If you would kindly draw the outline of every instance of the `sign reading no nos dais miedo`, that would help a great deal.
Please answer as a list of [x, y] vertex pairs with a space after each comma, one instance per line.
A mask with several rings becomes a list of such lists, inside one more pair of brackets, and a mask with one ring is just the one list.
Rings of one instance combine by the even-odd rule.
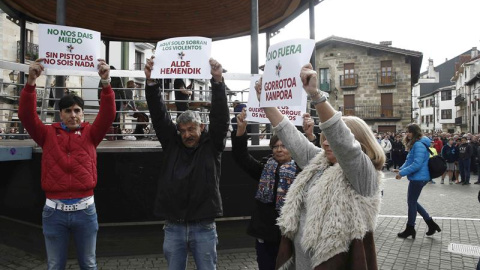
[[177, 37], [158, 42], [155, 53], [154, 65], [151, 77], [154, 78], [180, 78], [203, 79], [211, 79], [209, 60], [211, 55], [211, 39], [202, 37]]
[[260, 99], [260, 103], [261, 107], [294, 106], [302, 106], [302, 93], [304, 92], [300, 78], [300, 72], [302, 66], [309, 63], [315, 44], [314, 40], [306, 39], [295, 39], [286, 41], [270, 46], [267, 53], [266, 61], [262, 85], [262, 91]]
[[[256, 83], [259, 79], [261, 75], [252, 75], [250, 85], [250, 89], [247, 107], [246, 109], [247, 115], [247, 120], [262, 123], [270, 123], [269, 119], [267, 118], [263, 108], [259, 107], [259, 102], [257, 98], [256, 91], [254, 88]], [[302, 91], [301, 106], [278, 106], [279, 111], [289, 119], [294, 125], [299, 126], [303, 126], [303, 114], [306, 112], [307, 100], [305, 91]]]
[[96, 31], [80, 28], [71, 27], [47, 24], [39, 24], [39, 58], [45, 58], [44, 65], [46, 68], [70, 70], [93, 71], [97, 71], [97, 61], [100, 57], [100, 33]]

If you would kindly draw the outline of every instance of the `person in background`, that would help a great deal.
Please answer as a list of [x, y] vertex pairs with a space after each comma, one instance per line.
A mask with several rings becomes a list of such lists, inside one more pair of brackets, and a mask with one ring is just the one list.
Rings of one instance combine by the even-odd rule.
[[385, 135], [380, 142], [380, 144], [382, 147], [386, 157], [387, 170], [390, 170], [390, 165], [392, 164], [391, 159], [391, 154], [392, 144], [391, 144], [389, 135]]
[[393, 165], [393, 169], [396, 169], [400, 167], [404, 163], [403, 156], [403, 152], [405, 151], [405, 147], [403, 144], [401, 135], [396, 135], [395, 138], [394, 142], [392, 144], [392, 155]]
[[461, 139], [461, 143], [458, 147], [459, 153], [459, 157], [458, 161], [460, 174], [461, 176], [461, 180], [456, 184], [462, 183], [462, 185], [469, 185], [470, 183], [470, 169], [471, 157], [473, 153], [472, 147], [468, 142], [467, 137], [465, 134]]
[[456, 172], [455, 168], [455, 164], [458, 160], [458, 149], [454, 142], [453, 138], [450, 138], [447, 143], [442, 149], [441, 154], [442, 156], [445, 160], [447, 164], [447, 168], [441, 179], [441, 184], [444, 184], [444, 180], [446, 175], [448, 175], [449, 179], [449, 184], [453, 184], [453, 177], [455, 172]]
[[188, 102], [192, 93], [192, 91], [187, 89], [185, 83], [183, 79], [175, 79], [174, 82], [174, 93], [176, 102], [175, 103], [177, 110], [177, 111], [181, 112], [185, 111], [189, 109], [189, 104]]
[[397, 234], [401, 238], [406, 238], [410, 236], [415, 239], [416, 234], [415, 227], [415, 223], [417, 212], [421, 215], [428, 226], [427, 236], [433, 235], [436, 231], [441, 232], [440, 228], [433, 220], [425, 209], [418, 203], [418, 199], [424, 186], [427, 184], [430, 179], [430, 175], [428, 165], [430, 155], [427, 149], [431, 141], [428, 137], [424, 136], [419, 126], [415, 124], [409, 124], [406, 129], [406, 136], [404, 142], [406, 148], [409, 152], [405, 163], [401, 166], [399, 170], [393, 170], [397, 172], [396, 179], [398, 180], [406, 175], [409, 181], [407, 197], [408, 211], [408, 218], [406, 228], [403, 232]]
[[41, 187], [45, 191], [46, 201], [42, 215], [42, 225], [47, 255], [48, 269], [65, 269], [70, 237], [74, 240], [80, 269], [97, 269], [96, 256], [96, 243], [98, 224], [93, 192], [97, 182], [97, 157], [96, 148], [100, 143], [109, 129], [115, 117], [115, 108], [114, 93], [110, 84], [110, 69], [104, 60], [99, 59], [98, 70], [102, 87], [99, 113], [93, 123], [83, 122], [84, 114], [84, 102], [80, 97], [70, 94], [62, 97], [59, 102], [60, 116], [61, 122], [50, 125], [43, 124], [37, 114], [36, 80], [41, 74], [44, 69], [42, 63], [44, 59], [38, 59], [30, 64], [28, 80], [20, 96], [18, 116], [24, 126], [34, 141], [43, 149], [42, 162]]
[[270, 146], [272, 153], [269, 157], [265, 158], [266, 162], [259, 161], [249, 154], [247, 146], [248, 142], [248, 138], [246, 134], [247, 125], [245, 108], [243, 111], [237, 115], [237, 121], [238, 127], [235, 134], [232, 135], [232, 153], [237, 164], [257, 182], [258, 186], [255, 197], [255, 204], [250, 222], [247, 231], [248, 234], [256, 238], [255, 245], [259, 270], [274, 270], [281, 237], [280, 230], [276, 223], [280, 210], [283, 205], [285, 195], [300, 169], [295, 163], [289, 152], [285, 147], [281, 140], [275, 135], [270, 139]]
[[[432, 153], [431, 153], [429, 157], [432, 158], [433, 156], [437, 156], [438, 155], [437, 151], [435, 147], [435, 143], [436, 142], [432, 141], [429, 148]], [[429, 183], [432, 184], [436, 184], [436, 182], [431, 178], [430, 177]]]

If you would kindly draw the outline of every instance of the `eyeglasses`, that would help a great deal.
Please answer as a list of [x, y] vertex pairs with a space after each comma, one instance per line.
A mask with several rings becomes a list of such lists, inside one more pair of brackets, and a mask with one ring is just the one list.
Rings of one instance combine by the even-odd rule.
[[274, 150], [279, 150], [286, 149], [285, 145], [281, 144], [282, 145], [276, 145], [271, 148]]

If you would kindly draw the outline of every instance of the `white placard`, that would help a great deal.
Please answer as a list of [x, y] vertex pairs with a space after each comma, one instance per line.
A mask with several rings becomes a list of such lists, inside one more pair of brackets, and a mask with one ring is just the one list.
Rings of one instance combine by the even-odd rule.
[[[252, 75], [250, 84], [250, 88], [249, 97], [247, 105], [247, 120], [250, 121], [262, 123], [270, 123], [264, 112], [263, 108], [261, 108], [256, 93], [255, 88], [255, 84], [261, 76], [259, 75]], [[301, 101], [302, 106], [279, 106], [277, 107], [283, 115], [285, 115], [297, 126], [303, 126], [303, 120], [302, 115], [306, 112], [307, 98], [306, 92], [302, 90]]]
[[151, 77], [154, 78], [180, 78], [203, 79], [211, 79], [211, 68], [209, 64], [209, 60], [211, 56], [211, 39], [202, 37], [179, 37], [165, 40], [158, 42], [156, 47], [154, 65]]
[[301, 67], [310, 62], [310, 60], [315, 44], [315, 40], [305, 39], [295, 39], [286, 41], [270, 46], [268, 50], [262, 84], [262, 92], [260, 101], [261, 107], [292, 106], [301, 106], [302, 102], [302, 93], [304, 92], [300, 78]]
[[68, 70], [93, 71], [97, 71], [97, 61], [100, 57], [100, 48], [101, 44], [100, 37], [100, 32], [80, 28], [47, 24], [39, 24], [39, 58], [45, 58], [43, 64], [46, 68]]

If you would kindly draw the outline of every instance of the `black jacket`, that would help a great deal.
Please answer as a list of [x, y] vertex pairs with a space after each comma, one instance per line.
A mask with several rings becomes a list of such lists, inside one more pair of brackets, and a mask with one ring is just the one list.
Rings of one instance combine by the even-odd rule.
[[[275, 202], [269, 203], [265, 203], [255, 200], [255, 204], [249, 225], [246, 232], [251, 236], [262, 239], [265, 241], [273, 243], [280, 243], [281, 235], [280, 228], [276, 225], [276, 221], [279, 215], [275, 208], [276, 206]], [[265, 164], [257, 160], [248, 153], [247, 144], [248, 138], [246, 134], [245, 135], [238, 137], [236, 135], [232, 136], [232, 153], [238, 165], [254, 179], [258, 184]], [[276, 175], [276, 184], [279, 182], [278, 175]], [[299, 170], [297, 165], [297, 175]]]
[[201, 136], [199, 146], [193, 149], [185, 147], [180, 137], [177, 133], [177, 128], [171, 119], [160, 93], [160, 85], [146, 86], [146, 97], [154, 129], [164, 151], [164, 158], [159, 165], [161, 170], [154, 213], [157, 216], [173, 221], [191, 221], [217, 217], [223, 215], [222, 203], [219, 188], [221, 169], [221, 157], [225, 146], [227, 133], [229, 125], [229, 113], [224, 83], [217, 83], [212, 81], [212, 100], [209, 118], [210, 122], [208, 132], [204, 131]]

